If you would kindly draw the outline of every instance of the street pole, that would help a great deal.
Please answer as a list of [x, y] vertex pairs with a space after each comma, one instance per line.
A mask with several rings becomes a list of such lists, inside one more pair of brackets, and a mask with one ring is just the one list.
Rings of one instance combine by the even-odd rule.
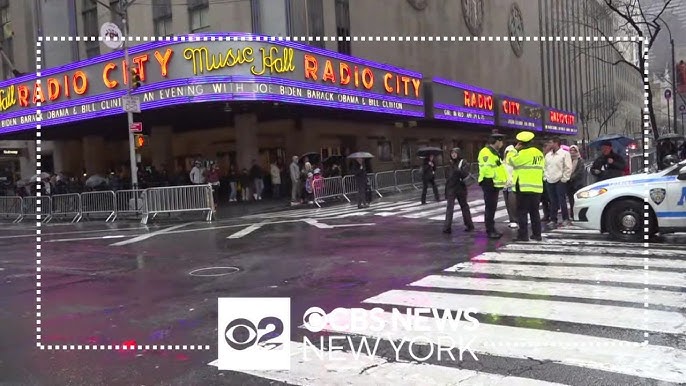
[[680, 92], [677, 88], [676, 70], [675, 49], [674, 40], [670, 39], [671, 46], [672, 68], [672, 80], [674, 87], [674, 93], [672, 102], [674, 106], [672, 106], [674, 114], [673, 120], [674, 126], [674, 132], [678, 134], [677, 121], [677, 96]]
[[[120, 0], [120, 5], [121, 9], [124, 39], [123, 44], [125, 60], [125, 75], [128, 79], [126, 91], [127, 98], [131, 96], [132, 77], [130, 71], [130, 66], [128, 48], [127, 42], [129, 34], [128, 23], [128, 16], [126, 0]], [[127, 128], [129, 144], [130, 168], [132, 189], [138, 189], [137, 168], [137, 163], [134, 138], [134, 134], [130, 129], [133, 123], [133, 113], [130, 111], [127, 112], [127, 119], [128, 123]]]

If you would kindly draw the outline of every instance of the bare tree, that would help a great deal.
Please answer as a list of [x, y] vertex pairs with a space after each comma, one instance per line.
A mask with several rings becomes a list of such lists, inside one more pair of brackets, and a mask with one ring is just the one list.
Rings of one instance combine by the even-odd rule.
[[[567, 42], [575, 48], [576, 56], [572, 59], [577, 60], [582, 56], [586, 55], [593, 59], [610, 66], [625, 65], [637, 72], [640, 78], [644, 76], [646, 64], [642, 57], [645, 43], [650, 50], [662, 28], [659, 18], [670, 4], [672, 0], [663, 0], [658, 11], [648, 14], [644, 11], [648, 8], [647, 0], [599, 0], [596, 7], [596, 2], [584, 2], [583, 12], [569, 20], [560, 20], [557, 28], [569, 30], [569, 24], [576, 24], [582, 26], [594, 36], [600, 37], [599, 41]], [[649, 115], [654, 137], [658, 137], [659, 133], [656, 116], [653, 105], [653, 93], [652, 88], [649, 84], [647, 91]], [[633, 37], [642, 36], [646, 42], [625, 42], [609, 38], [622, 35]], [[635, 63], [627, 54], [632, 45], [638, 45], [640, 58]], [[612, 109], [603, 108], [606, 112]]]
[[607, 86], [601, 86], [593, 89], [587, 92], [582, 96], [583, 100], [582, 106], [584, 107], [578, 116], [582, 119], [583, 125], [584, 139], [588, 141], [590, 138], [588, 125], [590, 121], [596, 121], [599, 123], [598, 132], [596, 137], [600, 137], [603, 132], [607, 135], [607, 129], [609, 124], [612, 119], [619, 111], [624, 99], [623, 95], [616, 90], [609, 89]]

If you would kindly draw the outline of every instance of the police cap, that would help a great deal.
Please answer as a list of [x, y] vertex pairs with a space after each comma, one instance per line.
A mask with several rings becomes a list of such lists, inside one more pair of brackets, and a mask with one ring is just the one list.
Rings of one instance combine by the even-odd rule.
[[516, 137], [517, 141], [524, 143], [527, 143], [534, 139], [535, 135], [534, 133], [528, 131], [524, 131], [519, 133]]
[[489, 138], [493, 141], [504, 140], [505, 136], [504, 134], [498, 133], [492, 133]]

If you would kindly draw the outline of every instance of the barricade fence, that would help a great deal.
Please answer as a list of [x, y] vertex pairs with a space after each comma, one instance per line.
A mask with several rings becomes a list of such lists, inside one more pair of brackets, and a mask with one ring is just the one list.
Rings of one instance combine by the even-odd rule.
[[[141, 217], [141, 223], [145, 224], [160, 213], [169, 214], [191, 212], [200, 212], [204, 214], [206, 221], [210, 222], [216, 215], [215, 204], [211, 184], [203, 185], [159, 187], [144, 189], [61, 194], [37, 197], [0, 196], [0, 218], [9, 219], [16, 223], [27, 219], [48, 222], [55, 218], [64, 218], [74, 223], [97, 216], [104, 217], [106, 222], [112, 222], [122, 217], [131, 216]], [[423, 186], [421, 169], [402, 169], [368, 174], [367, 179], [368, 186], [372, 192], [383, 198], [382, 192], [402, 192], [408, 190], [420, 190]], [[342, 177], [330, 177], [317, 180], [313, 186], [314, 202], [319, 208], [325, 200], [343, 199], [352, 203], [351, 196], [359, 194], [355, 175], [347, 175]], [[447, 180], [448, 167], [438, 166], [434, 176], [436, 183], [443, 183]], [[586, 185], [593, 183], [594, 179], [590, 172], [591, 163], [586, 163]], [[470, 171], [474, 176], [478, 175], [478, 163], [470, 163]], [[634, 157], [630, 159], [632, 170], [634, 165], [640, 157]], [[41, 211], [37, 210], [40, 201]]]

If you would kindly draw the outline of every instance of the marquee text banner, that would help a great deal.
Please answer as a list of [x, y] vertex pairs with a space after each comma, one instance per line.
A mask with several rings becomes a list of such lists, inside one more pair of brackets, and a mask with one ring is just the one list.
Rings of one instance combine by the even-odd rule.
[[489, 125], [495, 125], [495, 114], [494, 109], [495, 105], [493, 93], [492, 91], [439, 78], [433, 78], [431, 81], [431, 89], [433, 101], [433, 118], [435, 119]]
[[519, 99], [504, 95], [496, 95], [496, 124], [501, 127], [506, 127], [519, 130], [538, 131], [543, 131], [543, 119], [544, 107], [535, 103]]
[[[122, 52], [114, 52], [91, 59], [44, 71], [39, 85], [34, 76], [0, 84], [0, 131], [12, 131], [19, 126], [28, 128], [36, 126], [36, 103], [41, 102], [43, 126], [123, 112], [119, 100], [125, 93], [132, 69], [138, 69], [143, 85], [134, 92], [148, 107], [214, 100], [269, 100], [418, 117], [424, 117], [422, 74], [289, 42], [243, 41], [169, 41], [141, 44], [130, 49], [131, 68], [126, 69]], [[223, 84], [223, 92], [216, 92], [209, 84]]]
[[573, 113], [550, 108], [546, 108], [544, 114], [544, 129], [546, 132], [558, 134], [574, 135], [578, 133], [578, 130], [576, 120], [576, 115]]

